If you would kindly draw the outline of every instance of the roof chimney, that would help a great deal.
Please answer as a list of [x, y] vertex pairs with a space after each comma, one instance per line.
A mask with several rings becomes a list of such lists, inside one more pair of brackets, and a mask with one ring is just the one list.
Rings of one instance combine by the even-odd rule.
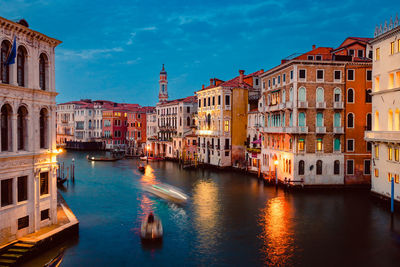
[[242, 84], [243, 82], [244, 70], [239, 70], [239, 75], [240, 73], [239, 78], [239, 83]]
[[312, 46], [312, 50], [316, 49], [316, 45], [314, 43]]
[[202, 88], [203, 90], [205, 87], [203, 83]]
[[210, 78], [210, 86], [213, 86], [213, 80], [214, 79]]

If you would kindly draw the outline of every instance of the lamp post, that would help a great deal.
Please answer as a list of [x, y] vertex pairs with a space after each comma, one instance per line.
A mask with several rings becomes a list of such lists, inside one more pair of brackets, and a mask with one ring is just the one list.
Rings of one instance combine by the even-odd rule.
[[275, 160], [274, 162], [275, 168], [275, 178], [276, 186], [278, 186], [278, 180], [277, 167], [279, 162], [277, 161], [279, 160]]
[[149, 154], [150, 146], [148, 143], [147, 148], [147, 162], [148, 164], [148, 160]]

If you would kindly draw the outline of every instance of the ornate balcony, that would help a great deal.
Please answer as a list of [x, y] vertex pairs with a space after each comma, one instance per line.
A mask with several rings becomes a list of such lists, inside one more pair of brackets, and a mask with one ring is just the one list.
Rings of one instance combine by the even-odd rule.
[[333, 104], [333, 108], [336, 109], [343, 109], [344, 108], [344, 104], [341, 100], [340, 102], [334, 102]]
[[334, 134], [344, 134], [344, 127], [334, 127], [333, 130]]
[[388, 142], [392, 142], [399, 143], [400, 141], [400, 132], [398, 131], [366, 131], [365, 134], [365, 140], [368, 141], [375, 141]]
[[308, 102], [306, 101], [298, 101], [298, 108], [301, 109], [307, 109], [308, 107]]
[[289, 109], [293, 109], [293, 102], [289, 101], [290, 102], [286, 102], [286, 108]]
[[325, 109], [326, 107], [326, 102], [316, 102], [316, 108], [319, 109]]
[[316, 127], [316, 133], [319, 134], [325, 134], [326, 132], [326, 127]]

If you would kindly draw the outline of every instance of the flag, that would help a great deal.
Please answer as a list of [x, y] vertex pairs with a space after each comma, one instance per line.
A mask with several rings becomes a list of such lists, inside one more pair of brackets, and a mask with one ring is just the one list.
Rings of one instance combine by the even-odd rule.
[[14, 37], [14, 39], [10, 54], [9, 54], [5, 63], [4, 64], [5, 66], [10, 65], [15, 63], [16, 53], [16, 37]]

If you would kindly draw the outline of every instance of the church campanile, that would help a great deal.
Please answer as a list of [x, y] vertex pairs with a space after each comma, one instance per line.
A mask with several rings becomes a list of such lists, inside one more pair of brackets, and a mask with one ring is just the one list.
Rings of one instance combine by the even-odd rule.
[[164, 102], [168, 100], [168, 96], [167, 83], [168, 85], [167, 77], [167, 73], [165, 70], [164, 65], [163, 63], [162, 69], [160, 73], [159, 84], [159, 101], [160, 103]]

